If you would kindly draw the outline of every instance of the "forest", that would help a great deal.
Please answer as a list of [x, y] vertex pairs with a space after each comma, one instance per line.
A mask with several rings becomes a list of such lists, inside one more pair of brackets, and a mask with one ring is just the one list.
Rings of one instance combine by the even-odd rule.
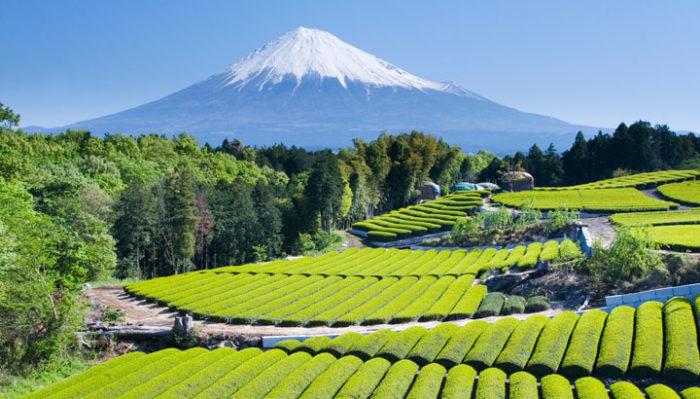
[[282, 144], [258, 149], [230, 139], [215, 147], [184, 133], [172, 138], [154, 134], [135, 137], [123, 134], [94, 135], [83, 131], [68, 131], [56, 135], [29, 134], [17, 128], [20, 116], [0, 103], [0, 321], [0, 367], [16, 371], [30, 368], [75, 347], [75, 331], [81, 327], [84, 306], [80, 300], [84, 283], [112, 278], [144, 279], [302, 254], [319, 253], [343, 241], [338, 230], [346, 229], [353, 223], [415, 202], [420, 184], [432, 179], [446, 191], [457, 181], [496, 181], [503, 171], [526, 169], [540, 186], [575, 184], [632, 172], [700, 165], [700, 139], [693, 134], [677, 135], [666, 127], [642, 122], [620, 126], [611, 134], [600, 133], [588, 140], [579, 132], [571, 148], [560, 153], [553, 145], [544, 151], [534, 145], [528, 152], [499, 157], [485, 151], [470, 155], [434, 136], [418, 132], [395, 135], [384, 133], [370, 143], [357, 139], [347, 149], [312, 151]]

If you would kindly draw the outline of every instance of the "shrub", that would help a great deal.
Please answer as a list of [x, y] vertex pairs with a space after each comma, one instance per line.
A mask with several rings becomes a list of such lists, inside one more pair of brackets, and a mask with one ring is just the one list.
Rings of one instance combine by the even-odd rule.
[[645, 390], [649, 399], [681, 399], [679, 395], [671, 388], [665, 385], [661, 384], [655, 384], [646, 388]]
[[385, 399], [404, 398], [414, 379], [414, 377], [419, 368], [415, 363], [406, 359], [398, 362], [392, 365], [386, 374], [385, 378], [381, 382], [372, 395], [372, 399]]
[[495, 367], [503, 370], [508, 373], [512, 373], [523, 369], [529, 360], [541, 331], [549, 320], [548, 316], [536, 315], [528, 318], [520, 322], [511, 335], [505, 347], [496, 360]]
[[484, 285], [475, 285], [468, 289], [450, 312], [447, 318], [449, 320], [462, 319], [470, 317], [476, 312], [482, 300], [487, 294], [487, 287]]
[[459, 301], [468, 291], [474, 281], [474, 277], [471, 275], [463, 275], [458, 278], [451, 284], [440, 298], [425, 312], [421, 318], [421, 320], [440, 320], [446, 318], [448, 315]]
[[661, 371], [664, 352], [663, 348], [664, 342], [663, 319], [663, 304], [656, 301], [650, 301], [644, 303], [637, 308], [635, 318], [635, 332], [633, 344], [632, 359], [630, 367], [630, 375], [635, 377], [648, 378], [659, 376]]
[[482, 370], [491, 366], [498, 356], [513, 331], [520, 322], [514, 318], [509, 317], [498, 320], [483, 331], [472, 348], [463, 361], [478, 370]]
[[376, 355], [376, 356], [385, 358], [392, 362], [395, 362], [406, 357], [406, 356], [421, 338], [426, 334], [428, 330], [421, 326], [414, 326], [399, 332], [388, 340], [384, 346]]
[[555, 373], [559, 367], [565, 352], [570, 337], [579, 317], [575, 312], [564, 312], [559, 314], [546, 324], [542, 331], [532, 356], [529, 361], [527, 367], [528, 371], [537, 376]]
[[449, 340], [459, 328], [459, 327], [451, 323], [443, 323], [426, 332], [415, 346], [410, 351], [406, 357], [422, 366], [433, 361]]
[[486, 322], [477, 320], [468, 323], [457, 330], [439, 353], [434, 361], [446, 367], [451, 368], [461, 363], [480, 335], [490, 324]]
[[506, 299], [500, 313], [502, 315], [506, 315], [524, 313], [526, 302], [525, 298], [515, 295], [508, 295]]
[[211, 364], [207, 367], [174, 385], [160, 396], [164, 399], [171, 399], [185, 397], [193, 397], [227, 376], [230, 373], [249, 360], [259, 355], [263, 352], [257, 348], [250, 348], [239, 351], [227, 348], [217, 349], [217, 351], [227, 350], [228, 354], [224, 358]]
[[381, 349], [385, 346], [389, 339], [393, 338], [397, 333], [391, 330], [379, 330], [368, 335], [361, 341], [361, 345], [355, 346], [352, 348], [348, 354], [356, 356], [364, 360], [374, 357], [380, 349]]
[[695, 321], [690, 301], [682, 297], [674, 297], [667, 301], [664, 307], [665, 330], [664, 337], [665, 357], [663, 369], [663, 373], [666, 378], [679, 382], [695, 382], [700, 372], [700, 358]]
[[540, 257], [540, 261], [545, 262], [549, 262], [554, 260], [558, 256], [559, 252], [559, 243], [554, 240], [550, 240], [545, 243], [539, 256]]
[[524, 311], [526, 313], [530, 313], [544, 311], [550, 309], [550, 303], [548, 298], [543, 296], [532, 296], [527, 299]]
[[405, 291], [397, 296], [384, 306], [380, 308], [366, 318], [363, 324], [383, 324], [393, 319], [396, 314], [407, 307], [410, 304], [431, 286], [437, 279], [432, 276], [425, 276], [420, 278], [419, 278], [417, 282], [411, 286], [411, 289]]
[[596, 367], [597, 372], [603, 376], [613, 378], [618, 378], [624, 375], [628, 367], [631, 352], [634, 328], [634, 321], [635, 309], [627, 306], [619, 306], [612, 310], [608, 316], [603, 332], [600, 345]]
[[[217, 380], [212, 380], [213, 384], [200, 393], [198, 397], [207, 398], [212, 398], [223, 397], [237, 391], [242, 387], [255, 378], [255, 377], [287, 356], [285, 352], [277, 349], [273, 349], [256, 356], [237, 367]], [[110, 391], [110, 397], [116, 397], [117, 392]]]
[[391, 365], [391, 363], [385, 359], [379, 358], [374, 358], [362, 364], [354, 374], [350, 377], [335, 397], [342, 398], [368, 398], [380, 382]]
[[335, 357], [328, 353], [323, 353], [313, 357], [313, 358], [290, 374], [278, 385], [271, 391], [267, 394], [266, 399], [291, 399], [298, 398], [311, 383], [332, 364], [336, 361]]
[[615, 399], [645, 399], [645, 395], [633, 384], [629, 382], [624, 381], [620, 381], [610, 385], [610, 389]]
[[368, 239], [375, 241], [382, 241], [384, 242], [389, 241], [393, 241], [399, 238], [400, 237], [396, 234], [391, 232], [381, 231], [369, 231], [367, 235]]
[[509, 399], [531, 399], [539, 397], [538, 390], [538, 385], [536, 377], [529, 373], [521, 371], [512, 374], [509, 379], [510, 381], [509, 388]]
[[411, 389], [406, 397], [408, 399], [419, 399], [437, 397], [440, 391], [443, 379], [446, 371], [444, 367], [436, 363], [432, 363], [422, 368], [421, 368]]
[[475, 315], [477, 318], [494, 316], [499, 315], [503, 306], [505, 302], [505, 295], [499, 292], [492, 292], [487, 294], [481, 303]]
[[301, 342], [297, 340], [293, 339], [287, 339], [289, 340], [285, 340], [277, 342], [273, 347], [276, 348], [281, 349], [287, 352], [287, 353], [291, 353], [297, 350], [301, 344]]
[[327, 347], [330, 342], [331, 342], [331, 338], [327, 336], [315, 336], [306, 339], [297, 347], [295, 351], [301, 351], [306, 352], [313, 355], [320, 352], [323, 348]]
[[[252, 399], [257, 398], [262, 399], [287, 376], [296, 370], [312, 358], [308, 353], [299, 352], [283, 358], [260, 373], [238, 390], [229, 398], [234, 399]], [[145, 397], [140, 395], [135, 397], [141, 399]]]
[[455, 277], [451, 276], [444, 276], [440, 278], [423, 292], [420, 296], [414, 299], [411, 304], [407, 306], [402, 310], [395, 314], [391, 321], [393, 323], [404, 323], [414, 321], [416, 320], [426, 312], [434, 303], [438, 301], [440, 297], [451, 284], [455, 281]]
[[700, 387], [691, 387], [686, 389], [681, 392], [681, 395], [683, 399], [700, 399]]
[[593, 278], [610, 285], [619, 284], [620, 281], [628, 281], [643, 277], [655, 270], [663, 270], [664, 266], [660, 257], [657, 253], [647, 250], [655, 247], [648, 234], [644, 234], [640, 231], [633, 233], [628, 228], [618, 228], [618, 235], [608, 249], [603, 248], [600, 243], [595, 243], [593, 254], [586, 264], [589, 271]]
[[574, 399], [574, 398], [570, 382], [565, 377], [555, 374], [545, 376], [541, 379], [542, 399]]
[[609, 398], [608, 392], [604, 383], [597, 379], [592, 377], [584, 377], [576, 380], [575, 383], [576, 394], [578, 399], [605, 399]]
[[473, 368], [467, 365], [458, 365], [458, 366], [451, 368], [447, 374], [442, 392], [440, 396], [443, 399], [471, 399], [476, 372]]
[[561, 374], [574, 378], [590, 375], [595, 364], [599, 342], [605, 323], [607, 317], [607, 313], [597, 309], [593, 309], [585, 312], [580, 318], [573, 332], [561, 366]]
[[354, 356], [345, 356], [333, 363], [309, 385], [300, 398], [305, 399], [330, 398], [334, 397], [338, 391], [363, 363], [360, 359]]
[[502, 371], [496, 368], [488, 368], [479, 374], [479, 379], [477, 385], [477, 389], [475, 399], [505, 399], [506, 391], [506, 374]]
[[341, 357], [356, 347], [361, 347], [365, 340], [366, 336], [355, 332], [349, 332], [334, 338], [326, 345], [321, 350], [321, 351], [330, 353], [337, 357]]

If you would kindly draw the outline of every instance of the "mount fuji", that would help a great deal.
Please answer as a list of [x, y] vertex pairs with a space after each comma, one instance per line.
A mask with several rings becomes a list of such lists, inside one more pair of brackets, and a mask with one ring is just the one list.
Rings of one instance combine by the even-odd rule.
[[561, 148], [569, 145], [578, 129], [590, 134], [595, 128], [573, 125], [551, 117], [521, 111], [501, 105], [451, 83], [440, 83], [421, 78], [344, 42], [329, 32], [299, 27], [262, 47], [220, 73], [158, 100], [114, 114], [79, 122], [60, 128], [83, 129], [96, 134], [120, 132], [131, 134], [153, 133], [172, 134], [186, 131], [197, 137], [199, 141], [217, 145], [225, 138], [236, 138], [249, 145], [267, 145], [278, 143], [316, 148], [326, 147], [335, 148], [351, 144], [353, 138], [374, 139], [382, 131], [397, 133], [418, 130], [439, 135], [447, 142], [467, 150], [488, 149], [494, 151], [508, 151], [527, 148], [534, 143], [546, 146], [552, 141]]

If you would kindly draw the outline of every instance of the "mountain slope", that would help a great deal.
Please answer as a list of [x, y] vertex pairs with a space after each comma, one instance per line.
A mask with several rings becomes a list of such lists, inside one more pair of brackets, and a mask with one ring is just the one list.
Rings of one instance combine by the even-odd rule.
[[523, 149], [535, 142], [545, 145], [552, 141], [560, 145], [568, 145], [577, 129], [592, 132], [592, 128], [575, 126], [550, 117], [523, 112], [498, 104], [450, 83], [440, 83], [423, 79], [346, 43], [328, 32], [304, 28], [297, 28], [252, 53], [226, 70], [198, 83], [158, 100], [118, 113], [73, 124], [66, 127], [87, 129], [97, 134], [108, 132], [124, 132], [132, 134], [159, 132], [169, 134], [185, 131], [192, 133], [202, 141], [217, 144], [225, 138], [237, 138], [248, 144], [262, 145], [280, 142], [311, 147], [337, 147], [347, 145], [356, 137], [371, 139], [384, 130], [397, 133], [414, 129], [442, 135], [447, 142], [469, 149], [485, 148], [497, 151]]

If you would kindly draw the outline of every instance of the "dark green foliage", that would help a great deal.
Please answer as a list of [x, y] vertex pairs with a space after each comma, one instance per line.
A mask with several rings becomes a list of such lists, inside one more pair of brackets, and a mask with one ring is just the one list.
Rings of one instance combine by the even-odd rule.
[[507, 315], [520, 313], [524, 313], [526, 304], [526, 299], [523, 297], [515, 295], [508, 295], [506, 299], [500, 313], [502, 315]]
[[543, 296], [532, 296], [527, 299], [524, 311], [528, 313], [538, 312], [550, 309], [549, 299]]
[[506, 296], [504, 294], [497, 292], [489, 292], [484, 298], [474, 316], [478, 318], [483, 317], [487, 317], [499, 315], [504, 304], [506, 300]]

